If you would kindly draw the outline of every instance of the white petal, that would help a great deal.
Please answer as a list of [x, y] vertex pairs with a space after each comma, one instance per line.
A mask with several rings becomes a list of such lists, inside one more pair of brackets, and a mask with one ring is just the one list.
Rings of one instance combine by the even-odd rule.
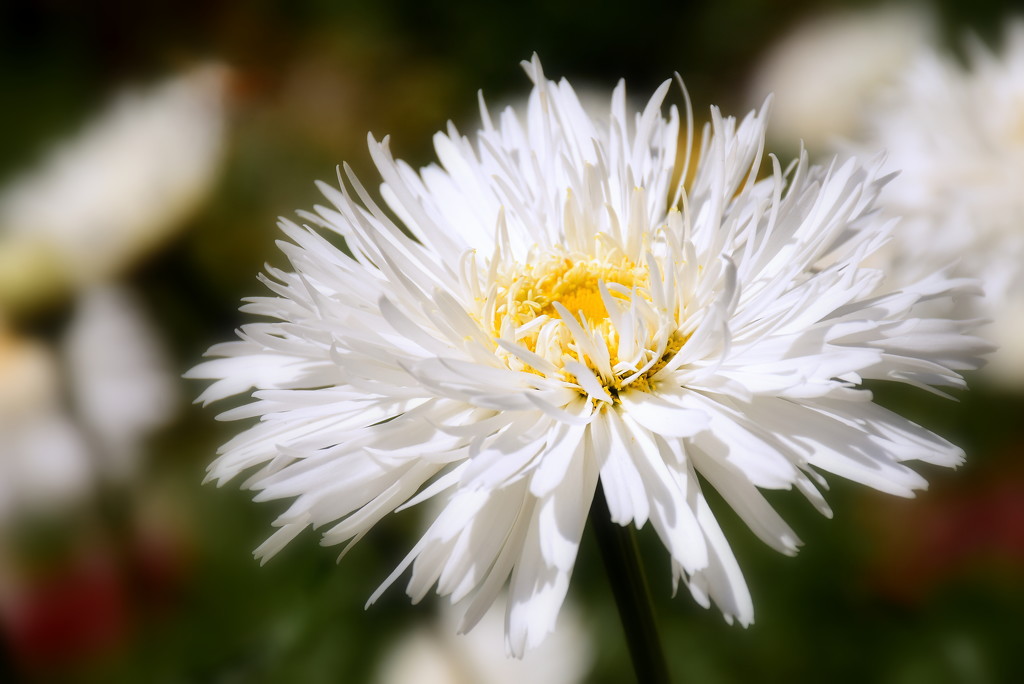
[[685, 408], [673, 402], [666, 395], [632, 390], [619, 393], [619, 398], [630, 417], [654, 433], [672, 437], [690, 437], [706, 429], [710, 423], [708, 417], [704, 412], [690, 408]]

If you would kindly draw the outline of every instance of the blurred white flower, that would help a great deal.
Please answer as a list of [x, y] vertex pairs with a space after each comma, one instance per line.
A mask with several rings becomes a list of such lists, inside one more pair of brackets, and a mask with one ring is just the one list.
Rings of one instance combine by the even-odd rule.
[[85, 440], [63, 410], [57, 358], [46, 345], [17, 336], [0, 327], [0, 529], [17, 515], [44, 512], [67, 505], [89, 488], [90, 476]]
[[559, 616], [557, 629], [549, 639], [521, 659], [510, 658], [504, 651], [502, 636], [504, 625], [505, 599], [499, 598], [485, 614], [476, 628], [470, 634], [455, 634], [459, 618], [450, 607], [443, 604], [439, 625], [430, 627], [422, 626], [401, 636], [394, 646], [385, 653], [374, 680], [375, 684], [574, 684], [585, 681], [595, 652], [576, 608], [569, 602]]
[[986, 294], [980, 313], [995, 320], [988, 333], [1000, 349], [991, 359], [990, 376], [1000, 381], [1019, 384], [1024, 381], [1024, 163], [1024, 20], [1009, 25], [1001, 55], [995, 54], [977, 42], [971, 43], [967, 68], [951, 56], [930, 51], [919, 56], [879, 106], [867, 112], [868, 130], [858, 142], [857, 150], [888, 150], [888, 166], [900, 173], [884, 190], [880, 203], [889, 214], [903, 218], [889, 248], [878, 256], [895, 287], [956, 263], [955, 273], [981, 279]]
[[[369, 141], [393, 223], [347, 168], [348, 187], [320, 186], [333, 205], [302, 216], [320, 229], [281, 221], [293, 273], [272, 269], [264, 280], [274, 296], [252, 298], [243, 310], [270, 319], [242, 326], [240, 340], [216, 346], [190, 376], [215, 380], [199, 398], [206, 403], [255, 389], [253, 402], [221, 415], [222, 419], [261, 419], [223, 447], [209, 474], [220, 483], [247, 471], [257, 500], [292, 499], [258, 556], [269, 558], [306, 527], [325, 527], [322, 544], [355, 543], [391, 511], [434, 499], [442, 511], [379, 592], [412, 567], [407, 593], [417, 602], [435, 586], [461, 608], [460, 632], [473, 628], [507, 582], [506, 645], [516, 656], [539, 645], [553, 628], [567, 590], [583, 528], [600, 481], [615, 524], [652, 525], [668, 551], [675, 575], [704, 607], [714, 601], [728, 620], [750, 623], [754, 609], [741, 571], [701, 489], [707, 482], [770, 547], [791, 555], [800, 542], [758, 490], [796, 488], [824, 513], [830, 512], [819, 491], [821, 469], [903, 497], [926, 484], [904, 461], [959, 464], [963, 452], [944, 440], [871, 402], [863, 379], [886, 379], [921, 386], [962, 387], [957, 370], [973, 367], [982, 345], [961, 322], [927, 317], [920, 305], [961, 292], [964, 283], [936, 274], [896, 292], [879, 291], [881, 273], [858, 265], [886, 240], [891, 226], [873, 210], [882, 183], [878, 164], [811, 167], [804, 155], [786, 176], [773, 158], [774, 174], [756, 181], [763, 156], [765, 113], [752, 113], [739, 122], [712, 109], [691, 183], [676, 188], [692, 156], [677, 161], [679, 112], [660, 113], [670, 83], [662, 84], [642, 112], [628, 112], [622, 83], [601, 118], [586, 112], [568, 83], [547, 81], [536, 59], [525, 66], [535, 84], [524, 119], [506, 109], [495, 122], [482, 105], [483, 127], [474, 144], [451, 127], [434, 140], [440, 163], [417, 171], [391, 157], [385, 142]], [[343, 236], [352, 257], [332, 246], [319, 229]]]
[[127, 292], [99, 286], [82, 293], [67, 332], [57, 347], [19, 337], [10, 331], [0, 330], [0, 526], [21, 514], [53, 512], [74, 502], [90, 490], [97, 477], [124, 481], [134, 473], [144, 448], [143, 439], [171, 418], [179, 395], [160, 342], [143, 317], [141, 309]]
[[144, 440], [150, 433], [168, 422], [180, 398], [178, 385], [158, 336], [144, 317], [142, 306], [127, 289], [108, 286], [95, 286], [80, 295], [74, 316], [63, 340], [71, 397], [77, 414], [88, 427], [106, 475], [119, 479], [129, 476], [138, 464]]
[[864, 108], [884, 86], [897, 78], [901, 70], [923, 46], [934, 39], [933, 17], [918, 5], [889, 3], [854, 12], [850, 11], [817, 16], [800, 23], [761, 59], [748, 87], [748, 103], [760, 103], [768, 93], [775, 93], [773, 117], [768, 130], [770, 139], [794, 149], [802, 142], [814, 153], [820, 152], [836, 138], [853, 135], [861, 121]]
[[94, 121], [73, 138], [57, 146], [38, 168], [0, 189], [0, 305], [25, 306], [56, 293], [115, 276], [164, 241], [182, 223], [211, 189], [224, 149], [227, 73], [224, 67], [207, 64], [145, 90], [123, 93]]

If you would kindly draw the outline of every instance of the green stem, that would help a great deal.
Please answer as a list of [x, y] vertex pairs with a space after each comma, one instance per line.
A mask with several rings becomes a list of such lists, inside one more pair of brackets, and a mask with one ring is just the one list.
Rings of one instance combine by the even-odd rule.
[[658, 633], [650, 593], [643, 570], [633, 526], [623, 526], [612, 522], [603, 489], [599, 482], [589, 518], [594, 531], [616, 603], [625, 634], [637, 680], [641, 684], [669, 684], [670, 680], [667, 666]]

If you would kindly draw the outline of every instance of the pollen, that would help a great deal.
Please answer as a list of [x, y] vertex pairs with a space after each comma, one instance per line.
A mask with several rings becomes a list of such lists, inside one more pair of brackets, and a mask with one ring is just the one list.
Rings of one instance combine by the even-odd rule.
[[610, 317], [599, 284], [622, 286], [608, 289], [610, 296], [620, 300], [626, 298], [621, 289], [646, 288], [648, 276], [646, 268], [635, 264], [625, 257], [609, 262], [596, 259], [577, 260], [567, 257], [554, 257], [536, 266], [526, 265], [507, 287], [499, 289], [499, 296], [505, 295], [506, 305], [498, 310], [498, 315], [510, 314], [514, 323], [521, 326], [542, 315], [558, 319], [562, 318], [554, 303], [557, 302], [581, 321], [585, 320], [593, 326], [600, 325]]
[[573, 362], [586, 366], [610, 398], [628, 384], [646, 390], [650, 388], [650, 380], [682, 346], [682, 338], [672, 323], [665, 323], [665, 314], [674, 319], [674, 312], [656, 311], [650, 292], [650, 270], [646, 264], [635, 262], [618, 249], [597, 250], [596, 255], [556, 254], [544, 256], [515, 265], [497, 278], [489, 301], [491, 307], [482, 319], [491, 321], [494, 336], [513, 341], [547, 363], [522, 358], [511, 352], [499, 352], [512, 369], [548, 376], [556, 372], [559, 379], [582, 386]]

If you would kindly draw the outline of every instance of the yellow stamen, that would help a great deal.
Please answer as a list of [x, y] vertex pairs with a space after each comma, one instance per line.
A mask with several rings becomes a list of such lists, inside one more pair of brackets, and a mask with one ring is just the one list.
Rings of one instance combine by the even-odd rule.
[[[583, 317], [594, 326], [608, 319], [609, 315], [599, 289], [599, 282], [614, 283], [630, 289], [646, 287], [648, 278], [647, 268], [635, 264], [625, 257], [609, 262], [597, 260], [573, 260], [567, 257], [554, 257], [536, 266], [528, 264], [504, 287], [498, 287], [499, 301], [506, 300], [507, 304], [496, 312], [499, 317], [510, 313], [514, 324], [521, 326], [542, 315], [554, 318], [562, 318], [553, 303], [558, 302], [574, 315]], [[612, 297], [625, 298], [620, 294], [612, 293]], [[501, 320], [495, 320], [495, 328], [499, 326]]]
[[[631, 345], [630, 359], [620, 359], [620, 332], [613, 323], [607, 306], [615, 301], [628, 302], [636, 296], [649, 302], [650, 275], [646, 265], [633, 262], [618, 249], [598, 250], [598, 257], [558, 254], [525, 264], [499, 278], [495, 291], [494, 306], [490, 316], [494, 334], [499, 335], [504, 326], [511, 323], [517, 331], [516, 343], [541, 356], [561, 371], [562, 379], [576, 383], [576, 378], [562, 368], [566, 359], [572, 359], [591, 367], [613, 398], [624, 385], [624, 380], [637, 389], [650, 390], [649, 378], [663, 368], [682, 346], [684, 339], [678, 332], [671, 333], [669, 340], [660, 344], [656, 339], [645, 339]], [[608, 360], [604, 367], [621, 369], [611, 374], [599, 372], [597, 362], [580, 349], [567, 327], [560, 324], [554, 329], [539, 318], [561, 320], [566, 310], [607, 349]], [[507, 361], [513, 369], [540, 374], [538, 370], [509, 354]], [[611, 301], [606, 301], [601, 292], [602, 282]], [[638, 375], [646, 365], [650, 368]], [[556, 302], [565, 309], [556, 308]]]

